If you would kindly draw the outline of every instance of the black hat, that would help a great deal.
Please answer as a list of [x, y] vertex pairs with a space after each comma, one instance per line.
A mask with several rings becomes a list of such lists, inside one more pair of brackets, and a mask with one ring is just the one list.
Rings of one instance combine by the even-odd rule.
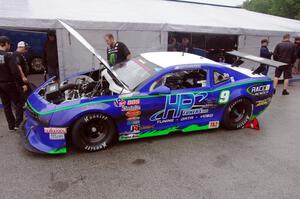
[[54, 30], [48, 30], [47, 33], [48, 36], [55, 36], [56, 34]]
[[0, 36], [0, 44], [2, 44], [2, 45], [6, 43], [9, 43], [10, 45], [11, 41], [7, 36]]
[[261, 44], [265, 43], [269, 43], [268, 39], [262, 39], [261, 42]]

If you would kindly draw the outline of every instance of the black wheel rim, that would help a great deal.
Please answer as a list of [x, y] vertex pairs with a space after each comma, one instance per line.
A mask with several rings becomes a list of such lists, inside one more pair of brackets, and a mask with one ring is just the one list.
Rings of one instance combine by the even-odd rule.
[[244, 104], [241, 103], [237, 103], [239, 104], [234, 105], [234, 108], [233, 106], [230, 112], [230, 120], [234, 122], [234, 123], [238, 123], [244, 119], [246, 115], [247, 111], [246, 107], [242, 105]]
[[96, 119], [88, 122], [85, 126], [83, 130], [82, 137], [85, 141], [86, 142], [90, 144], [97, 144], [103, 140], [108, 134], [108, 127], [104, 124], [106, 123], [98, 119]]

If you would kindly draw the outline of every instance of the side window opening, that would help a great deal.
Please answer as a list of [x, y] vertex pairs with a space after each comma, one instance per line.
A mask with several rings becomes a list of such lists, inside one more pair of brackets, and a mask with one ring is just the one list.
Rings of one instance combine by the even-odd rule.
[[223, 74], [217, 71], [214, 71], [213, 73], [214, 85], [216, 85], [226, 81], [230, 79], [230, 76], [229, 75], [225, 73]]
[[196, 69], [198, 70], [186, 70], [178, 71], [171, 73], [167, 74], [162, 77], [157, 81], [153, 83], [150, 89], [151, 90], [152, 90], [162, 85], [166, 86], [172, 90], [186, 89], [191, 88], [195, 88], [206, 87], [207, 83], [207, 73], [206, 71], [201, 69]]

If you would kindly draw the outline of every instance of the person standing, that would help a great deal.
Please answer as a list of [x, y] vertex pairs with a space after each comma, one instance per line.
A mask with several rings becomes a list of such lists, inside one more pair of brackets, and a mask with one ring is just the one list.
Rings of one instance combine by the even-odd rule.
[[[17, 129], [23, 120], [23, 109], [24, 101], [22, 100], [22, 96], [18, 88], [22, 88], [26, 91], [26, 85], [23, 85], [19, 70], [17, 65], [12, 57], [12, 54], [8, 53], [9, 49], [10, 49], [11, 43], [9, 38], [5, 36], [0, 36], [0, 97], [4, 108], [4, 112], [7, 120], [9, 131], [13, 131]], [[15, 117], [12, 111], [11, 102], [15, 103]]]
[[55, 76], [57, 78], [55, 78], [56, 80], [59, 79], [59, 68], [58, 57], [57, 46], [56, 35], [54, 31], [49, 31], [47, 35], [47, 40], [44, 47], [44, 54], [43, 59], [49, 79], [50, 78]]
[[26, 42], [22, 41], [21, 41], [17, 44], [17, 48], [16, 50], [13, 54], [13, 59], [15, 59], [15, 63], [16, 63], [19, 69], [22, 81], [20, 84], [24, 84], [27, 85], [28, 90], [23, 94], [24, 101], [26, 101], [26, 99], [30, 92], [30, 88], [28, 79], [27, 78], [29, 71], [28, 63], [24, 55], [27, 53], [30, 46]]
[[188, 38], [184, 37], [183, 39], [182, 37], [182, 41], [178, 51], [183, 52], [189, 53], [193, 53], [193, 48], [191, 44], [190, 45], [190, 40]]
[[[260, 57], [262, 57], [267, 59], [271, 59], [272, 54], [273, 53], [269, 51], [268, 47], [269, 41], [267, 39], [263, 39], [262, 41], [261, 39]], [[269, 66], [264, 64], [263, 64], [260, 66], [262, 71], [261, 73], [264, 75], [267, 75], [269, 68]]]
[[292, 78], [292, 68], [295, 61], [295, 45], [290, 40], [290, 34], [285, 34], [282, 41], [276, 46], [274, 51], [273, 58], [275, 61], [279, 61], [285, 63], [287, 63], [287, 65], [278, 67], [275, 71], [274, 84], [275, 91], [278, 84], [279, 79], [283, 72], [284, 80], [284, 88], [282, 92], [282, 95], [289, 95], [289, 92], [287, 91], [289, 82], [289, 79]]
[[179, 48], [179, 44], [177, 43], [177, 39], [175, 37], [171, 37], [169, 41], [169, 42], [168, 46], [167, 51], [177, 51]]
[[110, 66], [120, 63], [124, 61], [132, 59], [131, 58], [131, 54], [127, 46], [123, 43], [115, 40], [113, 35], [111, 34], [106, 34], [104, 37], [104, 39], [107, 45], [108, 45], [107, 50], [107, 59]]

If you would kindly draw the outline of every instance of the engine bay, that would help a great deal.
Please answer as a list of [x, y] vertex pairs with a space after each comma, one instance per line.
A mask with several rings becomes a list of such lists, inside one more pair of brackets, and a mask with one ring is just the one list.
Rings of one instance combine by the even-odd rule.
[[100, 71], [95, 71], [90, 73], [77, 76], [65, 80], [59, 83], [54, 81], [50, 83], [44, 87], [39, 91], [39, 95], [43, 97], [45, 100], [55, 104], [59, 104], [65, 102], [85, 98], [90, 98], [98, 96], [112, 95], [114, 94], [109, 88], [109, 83], [104, 77], [100, 75]]

